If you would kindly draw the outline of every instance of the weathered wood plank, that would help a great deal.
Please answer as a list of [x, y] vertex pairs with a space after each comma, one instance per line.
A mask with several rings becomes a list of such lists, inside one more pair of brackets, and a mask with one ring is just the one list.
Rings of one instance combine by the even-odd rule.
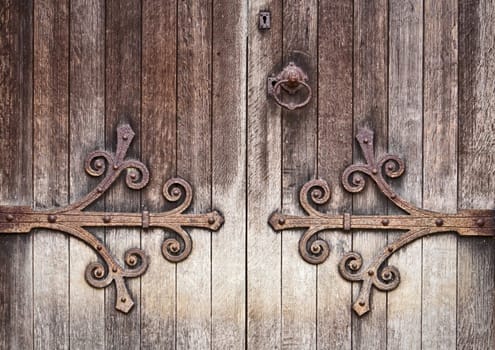
[[[423, 1], [415, 0], [406, 4], [399, 0], [389, 1], [389, 82], [389, 152], [397, 155], [406, 161], [406, 172], [400, 179], [391, 181], [393, 188], [404, 198], [418, 207], [422, 207], [422, 152], [423, 148], [422, 141], [422, 91], [423, 67], [422, 62], [423, 50]], [[421, 293], [417, 292], [421, 290], [422, 261], [421, 257], [422, 247], [421, 241], [417, 241], [393, 255], [389, 260], [389, 264], [399, 268], [401, 279], [400, 287], [388, 294], [387, 307], [387, 349], [421, 349]], [[397, 239], [405, 232], [397, 232], [388, 234], [389, 243]], [[391, 204], [388, 212], [393, 215], [402, 213]]]
[[[493, 59], [493, 51], [495, 47], [495, 5], [492, 1], [480, 0], [464, 0], [459, 2], [459, 168], [458, 209], [483, 208], [493, 209], [495, 205], [495, 182], [493, 176], [495, 172], [495, 134], [494, 130], [495, 120], [495, 94], [492, 87], [495, 76], [495, 65]], [[495, 239], [461, 239], [458, 244], [457, 299], [457, 349], [491, 349], [495, 344]]]
[[[98, 183], [99, 179], [92, 179], [85, 173], [83, 161], [88, 154], [96, 149], [104, 149], [104, 54], [104, 20], [105, 16], [103, 3], [96, 0], [72, 0], [70, 4], [70, 143], [70, 172], [69, 176], [70, 186], [70, 201], [74, 202], [92, 190]], [[93, 250], [83, 244], [78, 239], [70, 238], [70, 347], [78, 349], [84, 348], [103, 349], [105, 345], [104, 340], [105, 331], [104, 302], [104, 292], [92, 287], [85, 281], [84, 274], [87, 265], [98, 259]], [[97, 203], [92, 208], [96, 210], [103, 210], [103, 203]], [[103, 230], [91, 229], [103, 240]]]
[[[176, 174], [176, 59], [177, 1], [144, 0], [142, 6], [143, 47], [142, 58], [142, 126], [141, 133], [143, 161], [149, 168], [151, 176], [148, 186], [143, 191], [143, 205], [151, 212], [162, 211], [170, 206], [165, 202], [162, 192], [163, 184]], [[164, 239], [163, 230], [150, 230], [143, 232], [142, 245], [152, 262], [142, 279], [141, 310], [142, 323], [141, 328], [141, 346], [145, 349], [175, 349], [175, 335], [176, 265], [165, 260], [161, 252], [161, 246]]]
[[221, 211], [227, 219], [220, 231], [213, 235], [211, 256], [212, 260], [212, 323], [211, 348], [216, 349], [240, 349], [245, 348], [246, 258], [246, 100], [247, 58], [246, 54], [247, 44], [247, 2], [243, 0], [215, 0], [213, 7], [212, 47], [213, 53], [212, 74], [212, 202], [214, 207]]
[[[353, 0], [340, 0], [328, 2], [319, 2], [318, 67], [318, 176], [329, 181], [332, 192], [330, 203], [321, 208], [331, 213], [352, 212], [352, 198], [340, 185], [341, 175], [346, 166], [352, 163], [352, 98], [353, 12]], [[331, 253], [326, 262], [317, 268], [318, 289], [317, 298], [317, 349], [351, 349], [351, 291], [352, 285], [341, 278], [336, 268], [343, 254], [349, 251], [351, 246], [351, 236], [347, 233], [333, 231], [319, 235], [330, 244]]]
[[[313, 88], [313, 97], [309, 104], [303, 109], [290, 112], [284, 110], [282, 120], [283, 135], [282, 140], [282, 178], [283, 194], [282, 203], [284, 212], [290, 214], [302, 214], [298, 201], [299, 190], [305, 182], [315, 177], [317, 158], [317, 26], [317, 1], [313, 0], [303, 1], [283, 1], [283, 44], [284, 66], [292, 61], [306, 72], [309, 78], [309, 83]], [[284, 231], [282, 239], [282, 349], [311, 349], [316, 347], [316, 267], [305, 262], [301, 258], [298, 251], [298, 242], [301, 234], [300, 230]]]
[[[140, 142], [141, 75], [141, 5], [139, 0], [111, 0], [106, 2], [106, 121], [105, 133], [106, 148], [112, 150], [116, 148], [116, 131], [119, 124], [129, 123], [137, 136], [127, 152], [128, 158], [140, 158]], [[129, 349], [140, 348], [140, 279], [129, 279], [127, 283], [136, 302], [130, 313], [124, 314], [115, 309], [115, 288], [109, 288], [105, 290], [106, 331], [105, 336], [106, 348], [122, 348]], [[140, 193], [127, 188], [122, 178], [109, 191], [106, 198], [106, 211], [140, 211]], [[118, 228], [106, 230], [106, 243], [118, 259], [122, 260], [126, 251], [131, 248], [140, 246], [140, 235], [138, 230]]]
[[[34, 112], [33, 152], [34, 202], [36, 209], [52, 208], [66, 205], [68, 201], [68, 162], [69, 158], [68, 139], [68, 94], [69, 82], [68, 78], [69, 30], [69, 14], [68, 1], [42, 1], [34, 3]], [[33, 286], [34, 348], [60, 349], [69, 347], [69, 242], [66, 236], [50, 231], [37, 230], [33, 238]]]
[[[31, 0], [23, 1], [6, 0], [0, 3], [0, 125], [0, 203], [4, 205], [32, 205], [32, 103], [33, 83], [32, 78], [33, 30], [32, 23], [33, 5]], [[0, 275], [0, 349], [24, 349], [33, 347], [32, 331], [33, 327], [32, 306], [33, 295], [32, 280], [32, 237], [24, 234], [14, 236], [1, 236], [0, 241], [0, 264], [2, 268]]]
[[[354, 5], [354, 113], [354, 133], [360, 128], [365, 127], [375, 131], [374, 143], [375, 147], [375, 154], [384, 154], [387, 150], [388, 136], [387, 123], [387, 78], [388, 34], [387, 1], [383, 0], [375, 1], [357, 1]], [[352, 332], [353, 348], [358, 349], [386, 349], [386, 293], [373, 291], [371, 311], [362, 317], [358, 317], [353, 313], [353, 328]], [[386, 214], [387, 204], [374, 184], [370, 183], [362, 192], [353, 196], [353, 208], [354, 214]], [[356, 232], [353, 236], [353, 250], [361, 253], [364, 261], [369, 261], [387, 242], [385, 233], [373, 232]], [[359, 147], [355, 141], [354, 148], [354, 160], [363, 160]], [[354, 284], [354, 299], [358, 294], [359, 284]]]
[[[279, 67], [282, 56], [282, 0], [267, 1], [257, 0], [250, 1], [249, 16], [248, 70], [247, 74], [248, 94], [248, 108], [247, 112], [248, 124], [247, 153], [248, 160], [247, 215], [247, 306], [248, 310], [247, 331], [247, 345], [249, 349], [271, 350], [281, 348], [281, 235], [274, 233], [267, 224], [267, 216], [272, 212], [280, 209], [281, 201], [281, 110], [267, 95], [266, 80], [268, 75], [275, 72], [275, 68]], [[252, 19], [258, 17], [259, 11], [268, 9], [271, 11], [271, 29], [267, 31], [258, 31], [258, 21]]]
[[[424, 161], [423, 208], [446, 212], [455, 212], [457, 205], [457, 65], [457, 0], [447, 1], [426, 1], [424, 11], [424, 128], [423, 157]], [[430, 349], [454, 349], [456, 345], [456, 278], [457, 238], [454, 234], [423, 238], [422, 336], [422, 347]]]
[[[212, 11], [211, 1], [203, 0], [192, 2], [179, 2], [178, 17], [182, 20], [178, 32], [177, 92], [178, 128], [177, 134], [178, 142], [177, 166], [179, 175], [191, 183], [194, 190], [194, 198], [190, 212], [202, 212], [210, 209], [211, 203], [211, 70]], [[204, 230], [189, 230], [193, 240], [193, 249], [191, 255], [177, 266], [177, 349], [209, 349], [211, 345], [211, 234]]]

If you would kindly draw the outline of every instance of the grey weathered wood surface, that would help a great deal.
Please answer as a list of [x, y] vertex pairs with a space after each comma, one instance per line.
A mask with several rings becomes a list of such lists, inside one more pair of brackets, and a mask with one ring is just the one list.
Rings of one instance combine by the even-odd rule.
[[[34, 206], [37, 210], [66, 205], [69, 197], [69, 152], [68, 148], [69, 122], [68, 98], [69, 80], [69, 1], [47, 1], [42, 3], [34, 1], [33, 36], [33, 79], [34, 83], [33, 100], [33, 183]], [[69, 347], [69, 239], [61, 234], [38, 229], [33, 236], [33, 340], [35, 349], [62, 349]]]
[[[0, 49], [2, 53], [0, 59], [0, 203], [8, 205], [31, 205], [33, 196], [32, 167], [32, 140], [33, 108], [32, 101], [33, 85], [32, 76], [33, 52], [31, 23], [33, 19], [32, 1], [13, 1], [3, 1], [0, 13]], [[33, 348], [33, 323], [32, 252], [32, 236], [22, 235], [1, 235], [0, 240], [0, 264], [2, 268], [0, 275], [0, 349], [14, 349]]]
[[[464, 209], [473, 206], [492, 209], [495, 205], [495, 182], [493, 176], [495, 172], [495, 135], [494, 131], [495, 119], [495, 92], [492, 87], [495, 74], [495, 63], [493, 57], [493, 51], [495, 47], [495, 4], [491, 1], [459, 1], [459, 132], [458, 209]], [[457, 255], [457, 349], [488, 349], [495, 346], [495, 239], [459, 239]]]
[[[196, 1], [118, 0], [0, 1], [0, 205], [31, 204], [38, 209], [58, 207], [82, 196], [98, 182], [84, 174], [83, 161], [88, 152], [102, 147], [114, 151], [116, 125], [128, 122], [137, 133], [128, 155], [145, 161], [152, 175], [148, 187], [139, 193], [128, 189], [121, 179], [94, 210], [158, 211], [170, 207], [161, 194], [164, 181], [179, 174], [194, 185], [194, 200], [189, 212], [201, 212], [215, 208], [223, 211], [226, 221], [221, 231], [190, 230], [194, 247], [189, 259], [176, 265], [164, 260], [160, 250], [163, 239], [171, 233], [158, 230], [94, 230], [121, 260], [126, 249], [143, 246], [152, 261], [144, 277], [127, 281], [137, 304], [127, 316], [115, 310], [114, 286], [101, 290], [91, 288], [84, 280], [84, 268], [97, 256], [81, 243], [55, 232], [37, 231], [31, 235], [0, 235], [0, 349], [42, 348], [248, 349], [492, 349], [495, 341], [495, 254], [492, 240], [441, 235], [416, 242], [389, 259], [401, 272], [401, 284], [391, 293], [372, 291], [372, 311], [359, 319], [350, 308], [359, 286], [340, 279], [336, 265], [343, 253], [355, 249], [368, 260], [398, 232], [324, 232], [319, 235], [331, 244], [330, 258], [317, 268], [301, 260], [297, 248], [302, 229], [275, 234], [266, 223], [272, 211], [303, 214], [298, 202], [300, 185], [317, 176], [329, 181], [333, 195], [323, 212], [397, 213], [370, 181], [363, 193], [348, 195], [339, 183], [342, 170], [353, 161], [363, 160], [353, 137], [360, 126], [375, 129], [376, 154], [391, 152], [406, 160], [406, 174], [390, 183], [405, 199], [427, 208], [454, 212], [466, 208], [494, 208], [493, 54], [495, 39], [494, 5], [488, 0], [410, 1], [358, 1], [206, 0]], [[266, 76], [280, 71], [291, 59], [308, 73], [314, 96], [309, 106], [294, 113], [281, 110], [266, 93]], [[271, 30], [258, 31], [258, 11], [271, 10]]]
[[[398, 155], [407, 161], [405, 174], [399, 179], [391, 181], [392, 186], [404, 198], [418, 207], [422, 207], [423, 161], [423, 146], [422, 142], [423, 132], [423, 67], [422, 63], [423, 33], [423, 1], [411, 1], [406, 7], [403, 1], [389, 1], [389, 75], [388, 100], [389, 116], [388, 121], [389, 152]], [[421, 263], [422, 241], [416, 241], [389, 259], [389, 264], [399, 268], [401, 280], [400, 286], [388, 295], [387, 306], [387, 348], [391, 349], [406, 348], [412, 350], [421, 348], [421, 298], [422, 274]], [[389, 242], [398, 238], [404, 232], [395, 232], [388, 235]], [[388, 212], [393, 215], [402, 213], [390, 203]]]
[[[330, 201], [323, 209], [333, 214], [352, 211], [352, 198], [340, 184], [341, 175], [346, 166], [352, 163], [352, 139], [353, 129], [352, 111], [353, 93], [352, 89], [353, 73], [353, 3], [347, 0], [319, 2], [318, 67], [318, 176], [328, 181], [332, 192]], [[352, 349], [351, 322], [352, 284], [340, 278], [336, 267], [343, 254], [351, 249], [352, 237], [348, 233], [332, 231], [319, 235], [329, 242], [331, 251], [328, 261], [317, 268], [317, 349]]]
[[[104, 132], [105, 113], [104, 100], [104, 55], [105, 51], [104, 28], [105, 9], [102, 3], [94, 0], [71, 0], [70, 5], [70, 64], [69, 111], [70, 115], [69, 130], [69, 198], [71, 203], [76, 201], [92, 190], [98, 181], [86, 175], [82, 161], [89, 153], [96, 149], [103, 149], [105, 145]], [[87, 284], [84, 277], [85, 269], [88, 264], [97, 260], [96, 254], [76, 238], [70, 238], [69, 293], [69, 321], [70, 325], [69, 340], [71, 348], [79, 349], [84, 348], [105, 349], [105, 332], [104, 291], [93, 288]], [[91, 229], [100, 239], [104, 239], [104, 231], [100, 229]], [[104, 206], [101, 200], [93, 206], [93, 210], [103, 210]]]

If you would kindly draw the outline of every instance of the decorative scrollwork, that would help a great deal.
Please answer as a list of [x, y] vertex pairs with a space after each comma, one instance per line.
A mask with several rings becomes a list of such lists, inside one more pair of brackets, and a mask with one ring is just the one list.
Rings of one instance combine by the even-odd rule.
[[346, 168], [342, 175], [342, 185], [349, 193], [359, 193], [366, 187], [366, 176], [373, 181], [384, 195], [408, 215], [372, 216], [344, 214], [340, 215], [329, 215], [321, 212], [315, 207], [330, 201], [330, 187], [326, 181], [319, 179], [309, 181], [300, 190], [300, 204], [308, 216], [296, 216], [273, 213], [268, 222], [275, 231], [297, 228], [307, 228], [299, 242], [299, 251], [302, 258], [310, 264], [321, 264], [328, 258], [330, 251], [329, 243], [316, 237], [322, 230], [339, 230], [350, 231], [355, 228], [362, 230], [401, 230], [406, 232], [395, 241], [388, 245], [368, 263], [364, 264], [362, 256], [356, 252], [348, 252], [340, 259], [339, 272], [343, 278], [352, 282], [361, 282], [360, 292], [353, 306], [354, 311], [361, 316], [370, 310], [370, 294], [373, 287], [381, 291], [391, 291], [400, 284], [400, 273], [397, 268], [386, 264], [387, 260], [398, 250], [416, 240], [427, 235], [454, 232], [462, 236], [495, 236], [495, 210], [469, 210], [461, 211], [456, 214], [446, 214], [417, 208], [399, 196], [390, 186], [385, 178], [396, 179], [405, 172], [405, 162], [395, 155], [387, 154], [376, 160], [374, 152], [373, 131], [361, 128], [356, 137], [363, 153], [366, 163], [354, 164]]
[[223, 225], [223, 216], [216, 210], [203, 214], [185, 214], [192, 201], [193, 193], [191, 185], [182, 178], [173, 178], [164, 183], [163, 194], [166, 200], [177, 205], [168, 211], [150, 214], [146, 209], [141, 213], [115, 213], [82, 211], [104, 194], [121, 174], [126, 170], [125, 183], [130, 189], [140, 190], [148, 184], [150, 175], [146, 166], [141, 161], [125, 159], [129, 147], [135, 135], [130, 125], [122, 125], [117, 130], [117, 148], [115, 154], [101, 150], [90, 153], [85, 160], [84, 168], [90, 176], [99, 177], [104, 176], [96, 188], [79, 200], [63, 208], [40, 212], [28, 207], [8, 207], [0, 206], [0, 232], [9, 233], [28, 233], [35, 228], [44, 228], [62, 232], [79, 239], [92, 248], [100, 257], [102, 261], [91, 262], [86, 268], [85, 275], [87, 283], [96, 288], [105, 288], [114, 282], [116, 289], [116, 309], [127, 314], [135, 304], [126, 285], [126, 279], [139, 277], [145, 273], [149, 264], [149, 258], [142, 249], [130, 248], [124, 255], [123, 264], [119, 263], [104, 243], [85, 228], [89, 227], [140, 227], [146, 229], [150, 227], [158, 227], [175, 232], [179, 238], [172, 237], [165, 240], [162, 249], [164, 257], [171, 262], [180, 262], [188, 257], [192, 249], [192, 239], [183, 227], [196, 227], [216, 231]]

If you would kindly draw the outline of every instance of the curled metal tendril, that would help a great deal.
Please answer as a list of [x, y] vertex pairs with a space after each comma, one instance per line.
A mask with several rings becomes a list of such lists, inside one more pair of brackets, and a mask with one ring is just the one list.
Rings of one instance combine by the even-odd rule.
[[326, 203], [330, 200], [331, 196], [331, 191], [329, 186], [327, 182], [321, 179], [317, 179], [306, 183], [300, 190], [300, 204], [308, 214], [313, 215], [321, 216], [322, 215], [318, 210], [314, 208], [313, 204], [322, 205]]
[[192, 190], [191, 186], [188, 182], [181, 178], [171, 178], [164, 184], [163, 189], [163, 195], [166, 200], [173, 203], [181, 201], [179, 205], [175, 208], [167, 212], [170, 214], [176, 213], [180, 213], [187, 209], [190, 205], [192, 201]]
[[311, 240], [322, 228], [312, 228], [305, 232], [305, 233], [301, 238], [299, 242], [299, 250], [300, 254], [307, 263], [314, 264], [320, 264], [324, 262], [328, 257], [330, 253], [330, 247], [327, 241], [321, 239], [317, 239]]
[[190, 236], [187, 231], [180, 228], [176, 228], [175, 231], [178, 237], [170, 237], [166, 239], [162, 244], [162, 253], [165, 258], [166, 259], [172, 262], [178, 262], [182, 261], [188, 257], [192, 250], [192, 241]]

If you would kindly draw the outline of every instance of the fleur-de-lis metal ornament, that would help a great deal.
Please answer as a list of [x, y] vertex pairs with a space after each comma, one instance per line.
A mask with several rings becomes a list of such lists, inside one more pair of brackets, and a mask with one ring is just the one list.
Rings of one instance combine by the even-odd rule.
[[141, 161], [125, 159], [127, 151], [135, 135], [130, 125], [122, 125], [117, 130], [117, 148], [115, 154], [100, 150], [89, 154], [85, 162], [85, 169], [88, 174], [95, 177], [104, 176], [96, 188], [79, 200], [65, 207], [41, 212], [25, 206], [0, 206], [0, 233], [8, 234], [15, 233], [29, 233], [32, 229], [41, 228], [62, 232], [79, 239], [94, 250], [102, 260], [91, 263], [86, 267], [85, 276], [88, 283], [95, 288], [104, 288], [114, 282], [116, 290], [116, 309], [125, 313], [129, 312], [134, 303], [125, 282], [127, 278], [135, 278], [145, 273], [149, 264], [149, 259], [143, 250], [136, 248], [129, 249], [124, 256], [124, 264], [120, 263], [113, 255], [107, 246], [88, 230], [89, 227], [133, 227], [146, 229], [152, 227], [166, 229], [175, 232], [177, 236], [165, 239], [162, 245], [162, 252], [165, 258], [172, 262], [180, 262], [188, 257], [192, 249], [192, 239], [184, 227], [196, 227], [216, 231], [222, 226], [224, 220], [221, 214], [216, 210], [203, 214], [184, 214], [190, 205], [193, 197], [191, 184], [180, 178], [171, 178], [164, 184], [163, 193], [166, 200], [177, 204], [175, 208], [164, 212], [152, 213], [146, 210], [136, 213], [83, 211], [92, 203], [98, 199], [105, 193], [125, 170], [125, 183], [130, 189], [140, 190], [148, 184], [150, 175], [146, 166]]
[[402, 198], [390, 187], [385, 178], [396, 179], [405, 172], [405, 164], [399, 157], [387, 154], [376, 160], [374, 152], [373, 132], [367, 129], [361, 129], [356, 137], [367, 163], [350, 165], [342, 174], [342, 185], [348, 192], [355, 193], [361, 192], [366, 184], [364, 175], [370, 178], [387, 198], [406, 213], [406, 215], [353, 215], [346, 213], [339, 215], [331, 215], [320, 212], [315, 206], [327, 203], [331, 196], [330, 187], [326, 181], [318, 179], [310, 181], [303, 186], [300, 192], [300, 204], [308, 215], [303, 216], [285, 215], [281, 213], [273, 213], [268, 221], [275, 231], [299, 228], [306, 229], [299, 242], [299, 252], [304, 260], [312, 264], [322, 264], [330, 254], [329, 243], [316, 237], [317, 233], [326, 230], [339, 230], [350, 231], [354, 229], [363, 230], [393, 230], [406, 231], [402, 236], [382, 249], [371, 261], [365, 264], [361, 255], [356, 252], [348, 252], [342, 258], [338, 266], [341, 276], [348, 281], [361, 282], [361, 289], [352, 309], [360, 316], [370, 311], [370, 294], [373, 286], [382, 291], [394, 290], [400, 284], [400, 274], [398, 268], [385, 264], [391, 255], [412, 242], [424, 236], [449, 232], [455, 232], [462, 236], [474, 236], [495, 237], [495, 210], [464, 210], [454, 214], [449, 214], [426, 210], [416, 207]]

